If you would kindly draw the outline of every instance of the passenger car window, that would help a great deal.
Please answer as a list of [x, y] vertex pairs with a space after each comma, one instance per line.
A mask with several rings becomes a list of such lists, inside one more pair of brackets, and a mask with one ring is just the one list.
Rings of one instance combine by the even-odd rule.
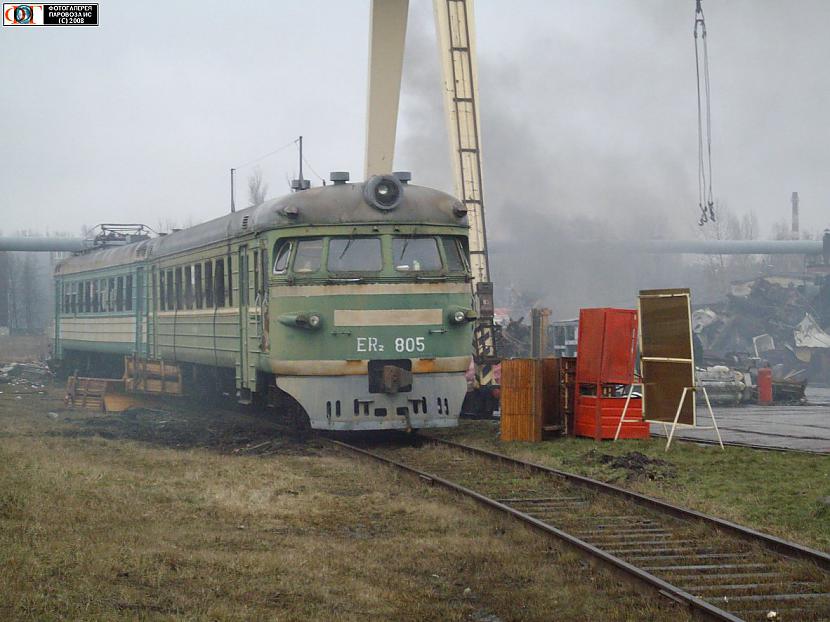
[[321, 264], [321, 256], [323, 245], [323, 239], [306, 239], [298, 241], [297, 248], [293, 264], [293, 271], [300, 274], [317, 272], [320, 268]]
[[221, 308], [225, 307], [225, 282], [224, 259], [217, 259], [215, 263], [214, 284], [214, 300], [217, 308]]
[[441, 239], [447, 263], [447, 267], [450, 272], [463, 272], [467, 271], [467, 265], [466, 256], [461, 242], [457, 237], [442, 236]]
[[375, 237], [352, 237], [350, 238], [332, 238], [329, 243], [328, 270], [334, 272], [376, 272], [382, 269], [382, 256], [380, 239]]
[[273, 274], [285, 274], [287, 270], [291, 251], [292, 249], [292, 241], [288, 240], [284, 240], [277, 243], [278, 247], [275, 251], [275, 259], [273, 269]]
[[441, 269], [442, 265], [436, 240], [432, 237], [394, 237], [392, 241], [393, 260], [396, 271], [436, 271]]

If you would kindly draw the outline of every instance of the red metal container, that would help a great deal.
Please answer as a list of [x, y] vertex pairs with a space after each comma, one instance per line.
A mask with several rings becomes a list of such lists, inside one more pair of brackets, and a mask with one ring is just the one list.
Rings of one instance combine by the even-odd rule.
[[[637, 341], [637, 311], [628, 309], [600, 308], [580, 310], [576, 381], [576, 405], [574, 421], [575, 435], [591, 437], [597, 440], [614, 438], [625, 403], [628, 390], [634, 381]], [[649, 424], [642, 420], [642, 399], [637, 397], [630, 400], [626, 417], [620, 432], [620, 438], [649, 438]]]
[[757, 375], [758, 395], [758, 400], [759, 404], [768, 405], [772, 404], [773, 399], [772, 370], [771, 368], [760, 368]]

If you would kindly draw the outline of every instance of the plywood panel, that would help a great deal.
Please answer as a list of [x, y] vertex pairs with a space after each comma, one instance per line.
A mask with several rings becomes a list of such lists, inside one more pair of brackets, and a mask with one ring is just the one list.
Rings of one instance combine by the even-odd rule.
[[[644, 290], [639, 293], [641, 368], [644, 384], [644, 400], [643, 404], [645, 419], [652, 421], [673, 421], [685, 388], [694, 388], [694, 368], [690, 314], [690, 297], [688, 288], [667, 290]], [[695, 426], [695, 410], [694, 393], [689, 391], [678, 419], [678, 423]]]
[[[694, 386], [694, 380], [691, 366], [687, 363], [643, 360], [643, 372], [645, 393], [644, 406], [646, 420], [656, 421], [673, 422], [684, 388]], [[689, 392], [677, 423], [694, 425], [695, 421], [694, 393]]]
[[692, 358], [691, 338], [689, 328], [690, 323], [688, 290], [684, 295], [679, 295], [668, 297], [640, 297], [640, 310], [642, 321], [642, 348], [641, 353], [643, 357]]

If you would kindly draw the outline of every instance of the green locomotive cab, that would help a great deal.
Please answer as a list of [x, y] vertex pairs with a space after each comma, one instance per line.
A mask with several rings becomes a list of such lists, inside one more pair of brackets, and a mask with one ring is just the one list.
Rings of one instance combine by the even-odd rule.
[[335, 430], [411, 429], [456, 425], [466, 388], [465, 374], [471, 361], [472, 322], [475, 318], [468, 251], [466, 211], [461, 203], [441, 191], [407, 184], [407, 177], [378, 176], [361, 185], [344, 183], [341, 174], [334, 185], [297, 192], [169, 235], [116, 248], [98, 249], [64, 260], [56, 270], [57, 288], [64, 293], [56, 315], [56, 350], [60, 356], [126, 356], [184, 367], [186, 378], [221, 378], [233, 383], [242, 402], [264, 395], [288, 394], [304, 409], [312, 428]]
[[[398, 184], [395, 190], [402, 194], [395, 208], [379, 208], [366, 199], [365, 185], [341, 185], [316, 191], [338, 195], [333, 203], [350, 217], [344, 218], [336, 212], [318, 219], [312, 212], [307, 218], [314, 221], [271, 232], [271, 271], [268, 295], [270, 362], [277, 386], [300, 402], [314, 428], [338, 430], [404, 429], [455, 426], [466, 389], [465, 373], [470, 363], [473, 311], [468, 258], [466, 217], [457, 201], [434, 190]], [[291, 196], [283, 209], [296, 208], [296, 218], [315, 209], [296, 202], [314, 198], [309, 192]]]

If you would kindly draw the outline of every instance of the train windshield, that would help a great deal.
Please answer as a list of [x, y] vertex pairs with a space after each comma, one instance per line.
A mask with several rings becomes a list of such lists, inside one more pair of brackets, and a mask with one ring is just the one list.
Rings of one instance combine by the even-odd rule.
[[412, 236], [400, 237], [395, 236], [392, 241], [393, 262], [396, 270], [401, 271], [439, 271], [442, 267], [442, 263], [435, 237]]
[[332, 238], [329, 243], [329, 249], [327, 265], [329, 272], [377, 272], [381, 270], [383, 264], [380, 239], [376, 237], [352, 237], [348, 238]]
[[298, 240], [296, 253], [293, 264], [293, 272], [299, 274], [312, 273], [316, 272], [320, 269], [323, 244], [323, 239], [304, 239], [299, 241]]

